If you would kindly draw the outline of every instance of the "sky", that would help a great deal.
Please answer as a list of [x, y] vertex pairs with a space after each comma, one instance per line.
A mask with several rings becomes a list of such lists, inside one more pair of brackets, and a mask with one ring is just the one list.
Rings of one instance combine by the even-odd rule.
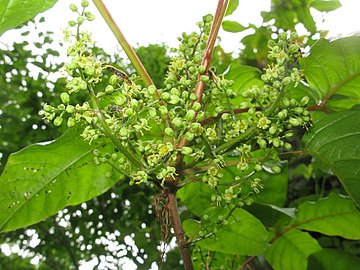
[[[132, 46], [160, 43], [165, 43], [170, 46], [177, 46], [177, 38], [181, 33], [196, 30], [196, 22], [201, 20], [202, 16], [209, 13], [215, 13], [217, 0], [117, 0], [103, 0], [128, 41]], [[328, 36], [332, 37], [345, 36], [355, 33], [360, 34], [360, 0], [342, 0], [342, 7], [336, 11], [323, 15], [313, 9], [312, 13], [318, 22], [318, 30], [330, 30]], [[46, 23], [41, 26], [55, 33], [55, 41], [62, 41], [62, 31], [66, 28], [68, 20], [76, 19], [76, 14], [70, 11], [69, 7], [70, 3], [80, 3], [80, 0], [59, 0], [55, 7], [40, 15], [45, 17]], [[270, 0], [239, 0], [239, 6], [235, 13], [225, 19], [236, 21], [246, 26], [250, 23], [260, 26], [262, 20], [259, 12], [270, 10]], [[109, 53], [116, 51], [119, 47], [116, 40], [91, 2], [90, 10], [96, 15], [96, 20], [85, 26], [93, 33], [93, 39]], [[236, 34], [220, 31], [223, 48], [227, 51], [236, 50], [239, 46], [239, 42], [243, 34]], [[20, 36], [20, 31], [9, 31], [0, 37], [0, 47], [25, 38]], [[90, 262], [84, 269], [96, 262]], [[134, 269], [128, 264], [127, 269]]]
[[[165, 43], [171, 46], [177, 46], [177, 38], [181, 33], [196, 30], [196, 22], [200, 20], [203, 15], [216, 12], [217, 0], [183, 0], [179, 1], [173, 0], [103, 0], [128, 41], [134, 46], [158, 43]], [[342, 8], [324, 15], [314, 9], [312, 13], [318, 21], [318, 29], [323, 30], [330, 30], [328, 37], [336, 37], [340, 35], [348, 35], [355, 32], [360, 32], [360, 17], [357, 13], [360, 9], [360, 0], [342, 0]], [[46, 18], [46, 28], [56, 33], [55, 37], [58, 41], [62, 41], [62, 32], [67, 25], [67, 21], [76, 18], [76, 14], [70, 11], [69, 7], [70, 3], [80, 3], [80, 0], [59, 0], [55, 7], [41, 14]], [[225, 19], [236, 21], [246, 26], [250, 23], [260, 26], [262, 20], [259, 12], [270, 10], [270, 0], [239, 0], [239, 7], [233, 14]], [[90, 1], [90, 10], [96, 15], [96, 20], [85, 25], [93, 34], [94, 40], [109, 53], [116, 51], [119, 47], [116, 40], [99, 14]], [[239, 46], [239, 42], [244, 33], [229, 33], [221, 30], [220, 34], [222, 47], [227, 51], [235, 51]], [[19, 39], [19, 34], [14, 31], [9, 31], [0, 37], [0, 43], [6, 44]]]

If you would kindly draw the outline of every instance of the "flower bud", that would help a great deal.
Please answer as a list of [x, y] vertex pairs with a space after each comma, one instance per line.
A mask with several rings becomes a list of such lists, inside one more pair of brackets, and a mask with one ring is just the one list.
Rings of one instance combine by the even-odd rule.
[[84, 21], [85, 20], [83, 16], [79, 16], [77, 19], [78, 24], [81, 25]]
[[284, 42], [287, 38], [287, 36], [286, 32], [282, 32], [280, 33], [279, 34], [279, 38], [280, 40], [284, 40]]
[[52, 112], [53, 111], [53, 107], [51, 105], [45, 104], [43, 107], [45, 112]]
[[94, 66], [90, 65], [87, 65], [84, 70], [84, 73], [89, 76], [91, 76], [95, 73], [95, 69]]
[[75, 124], [76, 123], [74, 118], [73, 117], [69, 117], [67, 121], [67, 125], [69, 128], [74, 126]]
[[174, 134], [174, 132], [172, 128], [168, 127], [166, 129], [165, 127], [164, 133], [168, 136], [172, 137]]
[[302, 106], [306, 106], [308, 104], [309, 100], [310, 100], [308, 96], [304, 96], [300, 101], [300, 103]]
[[181, 153], [185, 155], [189, 155], [193, 152], [192, 148], [188, 147], [182, 147], [181, 149]]
[[88, 21], [93, 21], [95, 18], [95, 16], [90, 12], [85, 12], [85, 15]]
[[180, 127], [183, 125], [183, 120], [181, 118], [177, 117], [173, 119], [172, 122], [175, 126], [179, 128]]
[[115, 85], [118, 81], [118, 79], [117, 74], [116, 76], [115, 74], [111, 76], [109, 80], [109, 82], [111, 85]]
[[168, 111], [166, 107], [162, 105], [162, 106], [159, 107], [159, 111], [161, 115], [165, 115], [169, 112]]
[[61, 99], [64, 104], [68, 104], [70, 101], [70, 97], [68, 93], [64, 92], [63, 93], [62, 92], [60, 96], [61, 98]]
[[67, 105], [66, 110], [67, 113], [71, 114], [75, 113], [75, 107], [72, 105]]
[[261, 171], [262, 170], [262, 166], [260, 164], [256, 164], [254, 167], [254, 170], [257, 171]]
[[71, 4], [70, 7], [70, 9], [74, 12], [78, 11], [78, 9], [76, 5], [75, 4]]
[[222, 120], [227, 120], [231, 118], [231, 114], [227, 113], [225, 113], [221, 115]]
[[71, 27], [75, 27], [77, 23], [74, 21], [72, 20], [68, 22], [68, 25]]
[[205, 66], [202, 65], [198, 67], [198, 72], [201, 74], [205, 72]]
[[154, 85], [150, 85], [148, 88], [149, 95], [150, 93], [151, 95], [155, 93], [156, 91], [156, 87]]
[[180, 91], [176, 88], [171, 88], [170, 93], [172, 95], [180, 96]]
[[290, 122], [291, 126], [295, 127], [300, 126], [300, 121], [296, 118], [292, 117], [289, 119], [289, 124]]
[[185, 139], [188, 141], [192, 141], [194, 138], [194, 133], [190, 132], [187, 132], [185, 135]]
[[194, 119], [195, 115], [196, 114], [194, 110], [188, 110], [185, 116], [185, 119], [189, 121], [192, 121]]
[[291, 78], [292, 77], [286, 77], [282, 80], [282, 84], [286, 86], [287, 85], [292, 81]]
[[209, 76], [205, 75], [201, 76], [201, 81], [205, 83], [206, 83], [210, 80]]
[[148, 113], [151, 118], [154, 118], [157, 114], [156, 109], [152, 107], [151, 106], [148, 110]]
[[79, 88], [82, 90], [86, 90], [87, 89], [87, 85], [86, 81], [82, 80], [79, 82]]
[[89, 3], [87, 0], [82, 0], [81, 5], [83, 7], [88, 7]]
[[110, 94], [114, 91], [114, 87], [111, 85], [107, 85], [105, 89], [105, 93]]
[[281, 168], [279, 166], [275, 165], [271, 167], [271, 170], [275, 173], [280, 173], [281, 172]]
[[180, 102], [180, 100], [179, 96], [175, 95], [171, 95], [170, 98], [170, 100], [168, 101], [170, 104], [174, 104], [174, 105]]
[[63, 120], [61, 116], [57, 116], [54, 121], [55, 122], [53, 122], [55, 126], [60, 126], [61, 125]]
[[165, 101], [169, 100], [170, 96], [171, 95], [167, 92], [163, 92], [162, 94], [161, 92], [161, 99]]
[[192, 109], [195, 111], [199, 111], [201, 108], [201, 104], [198, 102], [194, 102], [193, 106], [192, 104]]

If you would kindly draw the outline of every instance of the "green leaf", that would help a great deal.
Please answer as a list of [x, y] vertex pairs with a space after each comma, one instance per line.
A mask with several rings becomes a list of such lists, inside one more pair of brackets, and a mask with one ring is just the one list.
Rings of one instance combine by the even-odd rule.
[[[219, 252], [214, 252], [203, 248], [193, 247], [192, 257], [194, 269], [209, 269], [209, 265], [211, 265], [211, 269], [239, 269], [246, 259], [246, 257], [237, 255], [227, 254]], [[208, 258], [208, 260], [203, 260], [204, 256]]]
[[[311, 49], [309, 56], [301, 60], [301, 66], [304, 71], [304, 74], [314, 94], [311, 96], [316, 99], [316, 103], [321, 102], [321, 105], [334, 110], [340, 110], [349, 109], [360, 103], [360, 74], [360, 36], [354, 36], [336, 40], [331, 42], [323, 39], [319, 40]], [[343, 100], [340, 104], [336, 96], [340, 96]]]
[[253, 215], [260, 220], [265, 227], [269, 228], [274, 227], [280, 223], [282, 224], [285, 222], [289, 222], [291, 218], [292, 219], [295, 218], [295, 208], [280, 208], [276, 206], [272, 205], [262, 204], [256, 203], [252, 203], [252, 204], [248, 206], [244, 205], [243, 209], [247, 211]]
[[360, 259], [359, 257], [349, 253], [341, 250], [329, 249], [322, 249], [310, 255], [308, 259], [308, 266], [307, 270], [335, 269], [354, 269], [354, 266], [360, 265]]
[[205, 210], [210, 207], [211, 203], [211, 196], [214, 192], [207, 183], [198, 182], [194, 182], [187, 185], [181, 189], [177, 193], [177, 197], [181, 199], [182, 203], [194, 214], [200, 217], [203, 215]]
[[25, 22], [29, 20], [39, 13], [40, 13], [52, 7], [58, 0], [41, 0], [43, 1], [35, 0], [2, 0], [0, 6], [0, 36], [6, 31], [10, 29], [14, 28]]
[[297, 14], [298, 18], [299, 21], [302, 22], [306, 29], [312, 33], [316, 33], [316, 25], [313, 17], [311, 14], [309, 7], [300, 7], [294, 11], [297, 12], [294, 14]]
[[231, 15], [237, 8], [239, 4], [239, 0], [230, 0], [225, 16]]
[[[197, 242], [198, 245], [205, 248], [213, 251], [217, 251], [230, 254], [235, 254], [251, 256], [260, 254], [266, 250], [267, 231], [261, 223], [261, 222], [246, 211], [242, 209], [236, 209], [227, 220], [229, 224], [225, 225], [219, 225], [219, 216], [226, 217], [229, 213], [228, 209], [212, 207], [205, 212], [209, 217], [209, 222], [218, 227], [217, 233]], [[202, 230], [200, 223], [194, 220], [185, 220], [183, 224], [184, 230], [190, 238], [194, 238], [200, 230]]]
[[[228, 182], [233, 180], [237, 176], [241, 176], [245, 178], [247, 175], [251, 174], [251, 179], [248, 180], [247, 184], [242, 185], [242, 194], [254, 193], [252, 197], [256, 203], [269, 204], [275, 205], [280, 207], [284, 206], [287, 197], [288, 183], [288, 169], [287, 162], [269, 162], [266, 164], [264, 164], [265, 169], [259, 172], [252, 174], [253, 170], [252, 168], [242, 173], [235, 167], [228, 167], [223, 170], [223, 174], [224, 176], [222, 182]], [[250, 180], [256, 178], [260, 178], [263, 188], [259, 189], [259, 193], [255, 193], [250, 184]], [[281, 173], [275, 173], [271, 171], [271, 166], [275, 165], [281, 167]], [[260, 154], [266, 155], [267, 152], [261, 150], [253, 152], [253, 155], [257, 157]]]
[[315, 156], [325, 163], [334, 173], [339, 179], [346, 191], [354, 201], [357, 206], [360, 207], [360, 170], [359, 166], [360, 162], [360, 111], [348, 111], [344, 112], [334, 113], [323, 118], [314, 124], [310, 130], [306, 132], [302, 140], [304, 144], [303, 148], [305, 153]]
[[239, 23], [234, 21], [223, 21], [222, 26], [225, 31], [236, 33], [237, 32], [241, 32], [249, 28], [245, 27]]
[[8, 161], [0, 178], [0, 231], [9, 231], [36, 223], [56, 213], [63, 208], [70, 205], [75, 205], [84, 202], [105, 192], [119, 180], [120, 176], [116, 173], [111, 173], [113, 169], [108, 165], [95, 166], [92, 151], [100, 146], [96, 145], [90, 145], [81, 138], [78, 131], [74, 129], [70, 129], [62, 136], [58, 139], [47, 144], [38, 144], [32, 145], [10, 156]]
[[320, 11], [328, 12], [333, 11], [341, 7], [342, 6], [339, 0], [317, 0], [312, 3], [311, 4], [312, 7]]
[[311, 254], [321, 249], [320, 245], [319, 245], [315, 239], [311, 237], [308, 233], [294, 229], [286, 232], [277, 238], [273, 244], [265, 253], [265, 258], [271, 265], [275, 270], [279, 269], [280, 270], [305, 270], [307, 267], [307, 257]]
[[320, 199], [315, 202], [306, 202], [300, 205], [298, 209], [297, 218], [294, 222], [296, 224], [301, 224], [296, 227], [305, 230], [319, 232], [331, 236], [340, 236], [344, 238], [356, 240], [360, 240], [360, 213], [351, 200], [340, 196], [332, 192], [327, 198]]
[[226, 75], [226, 79], [234, 81], [234, 85], [232, 87], [232, 89], [238, 93], [239, 96], [244, 91], [254, 86], [258, 86], [260, 87], [264, 85], [263, 81], [261, 81], [260, 77], [262, 72], [258, 69], [254, 67], [242, 65], [234, 63], [230, 65], [230, 69], [228, 73]]

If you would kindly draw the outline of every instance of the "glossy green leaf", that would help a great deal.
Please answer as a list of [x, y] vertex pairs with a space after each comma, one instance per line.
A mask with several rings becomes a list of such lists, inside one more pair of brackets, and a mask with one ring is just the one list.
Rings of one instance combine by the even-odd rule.
[[276, 20], [273, 24], [277, 27], [281, 29], [288, 30], [295, 30], [295, 26], [300, 23], [304, 25], [307, 30], [314, 34], [316, 31], [316, 27], [315, 22], [310, 12], [310, 1], [289, 0], [287, 1], [276, 1], [276, 4], [271, 5], [271, 12], [261, 12], [265, 22], [268, 22], [272, 20]]
[[307, 81], [314, 92], [312, 96], [316, 99], [316, 103], [321, 102], [321, 105], [334, 110], [342, 110], [351, 108], [360, 103], [360, 49], [360, 36], [354, 36], [336, 40], [330, 42], [323, 39], [319, 40], [311, 49], [309, 56], [301, 60], [301, 66]]
[[283, 224], [284, 222], [288, 222], [293, 218], [295, 218], [295, 208], [280, 208], [276, 206], [272, 205], [262, 204], [258, 203], [254, 203], [248, 206], [244, 206], [243, 209], [247, 211], [253, 215], [260, 220], [265, 227], [269, 228], [274, 227], [278, 224]]
[[342, 6], [339, 0], [315, 0], [317, 1], [313, 1], [311, 4], [312, 7], [320, 11], [328, 12], [333, 11], [341, 7]]
[[230, 0], [225, 16], [231, 15], [238, 7], [239, 5], [239, 0]]
[[346, 191], [354, 201], [359, 208], [360, 204], [360, 143], [360, 111], [347, 111], [332, 114], [327, 116], [316, 122], [309, 131], [305, 133], [303, 139], [304, 144], [303, 148], [306, 154], [310, 154], [323, 161], [334, 173], [339, 179]]
[[265, 256], [266, 260], [270, 263], [273, 269], [278, 270], [303, 270], [307, 269], [307, 259], [309, 255], [321, 249], [320, 245], [319, 245], [315, 239], [311, 237], [308, 233], [304, 232], [294, 229], [293, 229], [286, 232], [277, 238], [270, 248], [265, 252]]
[[295, 220], [294, 223], [299, 225], [297, 227], [305, 230], [319, 232], [331, 236], [340, 236], [344, 238], [356, 240], [360, 240], [360, 212], [350, 199], [342, 197], [333, 192], [326, 198], [320, 199], [315, 202], [306, 202], [300, 205], [298, 209], [296, 222]]
[[248, 28], [244, 26], [237, 22], [233, 21], [223, 21], [222, 26], [225, 31], [236, 33], [237, 32], [241, 32], [247, 29], [249, 29]]
[[108, 165], [95, 166], [92, 151], [99, 146], [95, 145], [90, 145], [81, 138], [75, 129], [71, 129], [58, 139], [47, 144], [38, 144], [32, 145], [16, 153], [11, 155], [0, 178], [0, 231], [9, 231], [36, 223], [56, 213], [66, 206], [79, 204], [103, 193], [116, 183], [121, 176], [116, 173], [112, 173], [112, 168]]
[[230, 65], [230, 69], [229, 71], [226, 75], [226, 79], [235, 81], [234, 82], [234, 84], [231, 88], [239, 94], [255, 85], [258, 86], [262, 86], [264, 85], [263, 81], [260, 80], [261, 72], [259, 69], [250, 66], [240, 65], [235, 63]]
[[58, 0], [41, 0], [43, 1], [35, 0], [2, 0], [0, 6], [0, 36], [6, 31], [10, 29], [14, 28], [27, 21], [31, 19], [36, 15], [52, 7]]
[[[283, 207], [285, 203], [287, 195], [288, 185], [288, 169], [287, 162], [270, 162], [263, 165], [264, 169], [251, 175], [247, 182], [242, 185], [242, 193], [245, 194], [251, 193], [255, 194], [252, 197], [256, 203], [269, 204], [275, 205], [279, 207]], [[222, 181], [227, 182], [231, 181], [237, 176], [245, 177], [253, 172], [253, 169], [250, 167], [248, 171], [242, 172], [234, 166], [223, 169], [223, 174], [224, 176]], [[259, 189], [259, 193], [254, 192], [254, 190], [250, 184], [251, 179], [255, 179], [256, 178], [261, 179], [261, 183], [264, 187]], [[275, 173], [271, 171], [271, 165], [278, 165], [281, 169], [281, 173]], [[267, 152], [261, 151], [252, 152], [254, 156], [258, 156], [262, 152], [264, 156]]]
[[[209, 216], [209, 222], [215, 224], [218, 228], [216, 234], [197, 242], [198, 245], [207, 249], [231, 254], [248, 255], [248, 256], [257, 255], [265, 251], [267, 243], [267, 232], [266, 230], [260, 221], [243, 209], [236, 209], [227, 220], [229, 224], [225, 225], [219, 225], [219, 216], [226, 217], [229, 213], [228, 209], [212, 207], [204, 213]], [[185, 220], [183, 226], [186, 233], [190, 238], [194, 238], [201, 229], [201, 224], [194, 220]]]
[[353, 269], [356, 265], [360, 266], [360, 259], [359, 257], [349, 253], [341, 250], [329, 249], [322, 249], [310, 255], [308, 259], [308, 266], [307, 270], [338, 269]]
[[[192, 258], [194, 269], [205, 269], [211, 265], [211, 269], [239, 269], [245, 260], [246, 260], [246, 256], [242, 256], [230, 254], [226, 254], [221, 252], [216, 252], [208, 250], [209, 249], [194, 247], [192, 254]], [[204, 259], [205, 256], [208, 260]]]
[[195, 182], [187, 185], [181, 189], [177, 193], [177, 197], [181, 199], [182, 203], [194, 214], [200, 217], [203, 215], [205, 210], [211, 206], [211, 196], [214, 192], [207, 183], [199, 182]]

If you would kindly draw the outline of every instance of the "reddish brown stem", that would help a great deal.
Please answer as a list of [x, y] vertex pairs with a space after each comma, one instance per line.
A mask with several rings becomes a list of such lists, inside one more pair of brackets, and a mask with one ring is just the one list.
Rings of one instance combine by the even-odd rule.
[[[207, 43], [207, 44], [201, 64], [205, 67], [205, 72], [203, 73], [207, 74], [209, 69], [214, 49], [215, 44], [223, 17], [224, 17], [227, 7], [229, 3], [229, 0], [219, 0], [217, 8], [212, 25], [210, 32], [209, 39]], [[198, 82], [196, 85], [194, 92], [197, 97], [197, 102], [201, 103], [205, 84], [201, 80], [201, 76], [204, 75], [200, 73]]]
[[[207, 74], [209, 69], [214, 49], [215, 44], [221, 24], [223, 18], [226, 12], [230, 0], [219, 0], [218, 3], [217, 9], [215, 14], [210, 32], [209, 37], [202, 61], [201, 65], [205, 66], [205, 72], [199, 75], [198, 83], [196, 84], [194, 92], [197, 98], [197, 102], [201, 103], [202, 101], [203, 93], [205, 84], [201, 81], [201, 77], [205, 74]], [[178, 148], [184, 147], [187, 143], [185, 137], [182, 137], [178, 144]], [[180, 153], [178, 157], [178, 164], [181, 164], [183, 158]], [[194, 120], [196, 120], [196, 116]]]
[[184, 268], [187, 270], [194, 270], [191, 257], [185, 237], [182, 227], [180, 218], [177, 205], [176, 192], [177, 191], [171, 191], [168, 195], [169, 202], [168, 206], [170, 211], [170, 215], [171, 221], [175, 234], [175, 235], [177, 242], [178, 247], [179, 247], [182, 258], [184, 264]]

